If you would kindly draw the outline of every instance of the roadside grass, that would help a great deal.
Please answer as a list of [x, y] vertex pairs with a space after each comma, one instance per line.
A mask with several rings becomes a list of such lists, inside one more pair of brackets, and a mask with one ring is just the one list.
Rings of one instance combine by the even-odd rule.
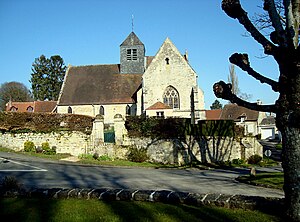
[[214, 222], [225, 221], [251, 222], [258, 221], [262, 222], [275, 221], [283, 221], [279, 215], [272, 215], [258, 211], [254, 211], [238, 209], [230, 209], [218, 207], [213, 207], [203, 206], [199, 207], [183, 205], [173, 205], [161, 203], [141, 202], [134, 201], [130, 202], [120, 201], [115, 201], [105, 202], [97, 200], [59, 199], [32, 199], [10, 198], [2, 198], [0, 201], [0, 218], [4, 218], [8, 221], [12, 222], [17, 221], [29, 222], [34, 221], [85, 221], [107, 221], [111, 222], [141, 221], [178, 222], [186, 221], [191, 222], [195, 221], [199, 222], [206, 221]]
[[238, 177], [237, 180], [240, 182], [248, 183], [254, 185], [262, 186], [270, 188], [281, 189], [283, 189], [284, 177], [282, 172], [275, 172], [273, 173], [257, 173], [256, 176], [247, 175]]

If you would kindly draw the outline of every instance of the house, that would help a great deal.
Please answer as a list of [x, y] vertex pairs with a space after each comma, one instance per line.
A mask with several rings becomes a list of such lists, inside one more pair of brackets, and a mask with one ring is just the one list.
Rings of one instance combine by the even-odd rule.
[[271, 115], [267, 116], [261, 121], [261, 122], [259, 126], [259, 130], [261, 135], [261, 139], [275, 139], [277, 136], [279, 140], [281, 139], [281, 135], [276, 126], [275, 121], [275, 117]]
[[213, 110], [205, 110], [205, 119], [208, 120], [220, 120], [221, 115], [222, 111], [222, 109], [217, 109]]
[[181, 54], [169, 38], [165, 40], [155, 56], [145, 56], [145, 46], [132, 31], [120, 46], [120, 64], [89, 65], [83, 66], [69, 66], [67, 70], [58, 101], [57, 108], [57, 113], [71, 113], [95, 116], [100, 113], [104, 118], [104, 122], [109, 124], [113, 123], [114, 115], [121, 114], [122, 116], [131, 115], [139, 115], [169, 117], [177, 117], [190, 118], [192, 103], [195, 108], [195, 115], [197, 119], [201, 118], [201, 112], [204, 108], [204, 96], [202, 91], [198, 86], [196, 73], [189, 64], [187, 53]]
[[244, 127], [245, 131], [245, 135], [252, 135], [254, 136], [259, 134], [259, 127], [258, 127], [262, 120], [262, 119], [266, 117], [265, 113], [253, 110], [251, 110], [241, 106], [239, 106], [236, 104], [228, 104], [223, 107], [220, 119], [227, 120], [233, 120], [237, 126], [238, 125]]
[[57, 101], [40, 101], [22, 102], [15, 102], [9, 101], [6, 105], [6, 111], [19, 112], [56, 112], [56, 109]]

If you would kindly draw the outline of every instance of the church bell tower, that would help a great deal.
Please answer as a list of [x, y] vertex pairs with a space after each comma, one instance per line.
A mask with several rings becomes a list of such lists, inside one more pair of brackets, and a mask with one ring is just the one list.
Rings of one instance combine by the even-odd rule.
[[139, 39], [133, 31], [129, 35], [123, 42], [120, 46], [120, 73], [123, 74], [143, 74], [145, 69], [144, 65], [145, 55], [145, 49], [144, 45]]

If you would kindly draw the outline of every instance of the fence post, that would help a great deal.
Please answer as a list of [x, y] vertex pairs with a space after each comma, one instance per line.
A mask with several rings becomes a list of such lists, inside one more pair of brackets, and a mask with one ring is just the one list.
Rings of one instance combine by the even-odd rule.
[[118, 145], [122, 145], [123, 143], [123, 133], [125, 129], [125, 121], [122, 116], [121, 114], [116, 114], [114, 117], [114, 122], [115, 138], [115, 144]]
[[93, 123], [92, 133], [93, 143], [94, 147], [99, 144], [104, 142], [104, 117], [102, 115], [98, 114], [98, 116], [97, 114]]

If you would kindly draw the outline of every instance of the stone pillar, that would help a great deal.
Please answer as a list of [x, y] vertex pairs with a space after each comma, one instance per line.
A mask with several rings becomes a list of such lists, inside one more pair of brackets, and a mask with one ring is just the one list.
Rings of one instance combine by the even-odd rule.
[[104, 117], [102, 115], [98, 114], [95, 119], [93, 123], [92, 133], [92, 137], [94, 146], [104, 142]]
[[121, 114], [116, 114], [114, 117], [114, 123], [115, 139], [115, 144], [118, 145], [122, 145], [123, 143], [123, 135], [126, 129], [125, 126], [125, 121], [122, 116]]

